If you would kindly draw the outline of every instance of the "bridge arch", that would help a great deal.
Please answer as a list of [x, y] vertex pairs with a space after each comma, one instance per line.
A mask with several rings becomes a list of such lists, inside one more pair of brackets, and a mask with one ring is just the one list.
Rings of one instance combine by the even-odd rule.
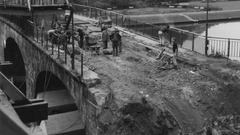
[[52, 72], [48, 71], [44, 71], [40, 72], [37, 76], [36, 80], [36, 84], [35, 97], [38, 95], [36, 94], [46, 91], [63, 90], [66, 90], [67, 89], [63, 82], [55, 75]]
[[67, 88], [61, 80], [55, 75], [50, 71], [41, 71], [37, 76], [36, 80], [36, 84], [35, 97], [37, 98], [41, 98], [48, 102], [48, 119], [46, 123], [46, 126], [48, 134], [81, 134], [85, 135], [85, 129], [83, 125], [81, 117], [81, 113], [79, 112], [74, 100], [67, 89]]
[[[37, 44], [29, 37], [22, 32], [20, 27], [9, 21], [3, 17], [0, 16], [0, 29], [5, 30], [0, 33], [0, 49], [4, 50], [6, 46], [6, 42], [1, 43], [1, 41], [6, 41], [10, 36], [14, 40], [20, 51], [21, 52], [26, 71], [26, 96], [31, 99], [36, 97], [37, 93], [41, 93], [41, 83], [36, 80], [41, 80], [40, 73], [42, 77], [45, 71], [46, 72], [50, 73], [59, 79], [66, 89], [66, 93], [70, 95], [74, 100], [74, 105], [77, 105], [78, 109], [77, 112], [80, 118], [79, 118], [81, 122], [79, 127], [83, 127], [87, 124], [86, 128], [87, 132], [94, 132], [88, 123], [90, 122], [90, 119], [85, 119], [88, 115], [90, 118], [94, 118], [89, 116], [95, 115], [96, 108], [94, 108], [85, 100], [88, 98], [93, 97], [88, 90], [87, 85], [93, 83], [91, 82], [84, 82], [78, 78], [76, 74], [71, 71], [69, 71], [68, 67], [63, 66], [61, 62], [57, 60], [50, 55]], [[92, 98], [90, 99], [94, 101], [96, 99]]]
[[6, 40], [6, 45], [4, 49], [4, 57], [5, 61], [9, 61], [13, 64], [7, 68], [6, 67], [3, 71], [4, 74], [10, 78], [12, 78], [13, 83], [25, 94], [26, 94], [26, 72], [24, 60], [22, 54], [18, 45], [14, 38], [10, 37], [9, 36]]

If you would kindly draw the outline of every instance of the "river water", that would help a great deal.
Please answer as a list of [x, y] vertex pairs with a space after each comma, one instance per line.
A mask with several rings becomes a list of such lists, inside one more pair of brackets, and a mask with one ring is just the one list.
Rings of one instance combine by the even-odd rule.
[[[209, 38], [209, 54], [214, 53], [219, 53], [223, 55], [227, 55], [228, 51], [228, 37], [229, 39], [233, 39], [235, 40], [230, 40], [229, 45], [230, 43], [230, 50], [229, 48], [230, 58], [233, 59], [240, 60], [240, 22], [229, 22], [225, 23], [213, 23], [209, 24], [208, 32], [208, 36], [211, 37], [216, 37], [225, 38], [227, 39]], [[205, 38], [200, 36], [205, 36], [205, 24], [194, 24], [192, 25], [174, 26], [176, 27], [194, 32], [199, 34], [199, 35], [195, 40], [195, 51], [202, 53], [204, 53], [205, 43]], [[191, 38], [187, 40], [183, 41], [183, 47], [186, 48], [191, 49], [192, 42]]]

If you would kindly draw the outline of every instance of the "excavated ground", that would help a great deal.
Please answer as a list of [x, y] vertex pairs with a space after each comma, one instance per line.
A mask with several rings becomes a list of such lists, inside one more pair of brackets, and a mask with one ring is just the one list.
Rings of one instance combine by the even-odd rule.
[[203, 129], [203, 126], [209, 124], [209, 119], [216, 118], [223, 116], [235, 115], [240, 113], [239, 105], [240, 87], [239, 83], [240, 72], [239, 63], [228, 63], [225, 59], [215, 60], [199, 66], [194, 66], [182, 63], [178, 63], [178, 69], [172, 68], [171, 64], [164, 66], [163, 61], [156, 61], [157, 53], [142, 46], [137, 41], [123, 33], [123, 52], [117, 57], [102, 54], [98, 55], [88, 55], [86, 59], [85, 64], [91, 67], [101, 77], [101, 83], [95, 87], [112, 94], [105, 104], [102, 112], [99, 116], [99, 126], [101, 130], [101, 134], [108, 135], [152, 135], [165, 134], [167, 129], [171, 134], [176, 135], [180, 126], [181, 132], [197, 134]]

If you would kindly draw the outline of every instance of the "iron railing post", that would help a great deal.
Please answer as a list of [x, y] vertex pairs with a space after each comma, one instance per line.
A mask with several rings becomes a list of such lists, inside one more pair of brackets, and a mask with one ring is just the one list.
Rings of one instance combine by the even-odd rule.
[[44, 28], [42, 26], [42, 28], [41, 32], [42, 30], [41, 35], [41, 44], [43, 47], [43, 40], [44, 42], [43, 38], [43, 34]]
[[54, 53], [54, 45], [52, 40], [52, 56]]
[[228, 48], [227, 55], [229, 59], [230, 56], [230, 39], [228, 39]]
[[122, 14], [121, 21], [123, 27], [124, 25], [124, 16]]
[[[66, 42], [67, 38], [64, 42], [64, 56], [65, 64], [67, 64], [67, 40]], [[65, 38], [66, 38], [66, 37], [65, 36]]]
[[206, 0], [207, 4], [207, 5], [206, 9], [207, 7], [206, 12], [206, 26], [205, 39], [205, 55], [207, 56], [208, 55], [208, 51], [209, 47], [207, 46], [209, 46], [208, 35], [208, 18], [209, 4], [209, 0]]
[[194, 51], [195, 44], [194, 39], [195, 41], [195, 36], [196, 35], [192, 34], [192, 51]]
[[74, 16], [72, 13], [72, 34], [71, 32], [72, 36], [72, 70], [76, 69], [75, 68], [75, 59], [74, 61], [75, 57], [75, 53], [74, 42]]
[[91, 17], [91, 15], [92, 11], [90, 10], [92, 10], [89, 6], [89, 10], [88, 17], [92, 18]]
[[152, 24], [151, 28], [151, 32], [152, 38], [154, 36], [153, 33], [154, 26]]
[[116, 27], [118, 24], [118, 15], [117, 14], [115, 15], [116, 19]]
[[36, 25], [37, 37], [37, 41], [38, 43], [38, 38], [39, 34], [38, 31], [38, 27]]
[[138, 23], [136, 19], [135, 22], [135, 30], [138, 31]]
[[[57, 50], [58, 54], [57, 52], [57, 57], [60, 58], [60, 43], [61, 42], [57, 41]], [[59, 38], [58, 40], [60, 40]]]
[[168, 31], [169, 35], [169, 42], [171, 45], [172, 41], [172, 34], [170, 30]]
[[180, 43], [182, 49], [183, 43], [183, 32], [180, 32]]
[[81, 79], [83, 79], [83, 51], [81, 54]]
[[128, 18], [128, 28], [130, 28], [131, 22], [130, 23], [130, 18]]
[[95, 9], [95, 19], [97, 19], [98, 15], [97, 11], [99, 10]]
[[48, 39], [49, 41], [48, 36], [47, 34], [46, 41], [46, 50], [48, 50]]

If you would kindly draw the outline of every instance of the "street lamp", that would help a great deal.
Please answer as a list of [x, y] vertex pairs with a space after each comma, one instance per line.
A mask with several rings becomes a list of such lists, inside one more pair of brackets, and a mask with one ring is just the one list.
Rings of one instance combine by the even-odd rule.
[[209, 0], [206, 0], [207, 4], [206, 11], [206, 26], [205, 39], [205, 54], [207, 57], [208, 53], [208, 43], [209, 45], [208, 38], [208, 16], [209, 4]]

